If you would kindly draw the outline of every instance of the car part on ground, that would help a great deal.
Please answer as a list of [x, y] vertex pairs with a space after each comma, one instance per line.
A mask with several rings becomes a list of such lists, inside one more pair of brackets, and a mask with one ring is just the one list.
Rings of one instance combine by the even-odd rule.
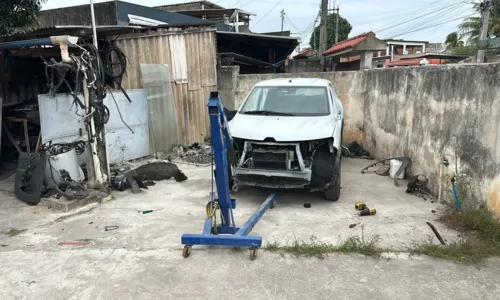
[[47, 161], [47, 157], [45, 153], [34, 153], [20, 152], [18, 166], [16, 171], [15, 178], [14, 191], [17, 198], [31, 205], [37, 205], [40, 201], [43, 183], [45, 168]]
[[154, 162], [137, 167], [134, 171], [136, 178], [142, 181], [149, 180], [157, 181], [168, 180], [173, 177], [177, 182], [182, 182], [188, 179], [186, 175], [180, 170], [176, 164], [164, 162]]
[[406, 169], [409, 164], [410, 164], [411, 160], [409, 157], [395, 157], [391, 158], [380, 160], [366, 167], [361, 170], [361, 173], [364, 174], [368, 169], [380, 164], [383, 164], [391, 160], [398, 160], [402, 162], [402, 163], [399, 169], [396, 173], [394, 178], [394, 182], [395, 186], [399, 186], [398, 178]]
[[422, 174], [418, 174], [420, 175], [413, 176], [411, 180], [408, 183], [406, 193], [409, 193], [422, 192], [425, 188], [428, 182], [428, 180], [426, 176]]

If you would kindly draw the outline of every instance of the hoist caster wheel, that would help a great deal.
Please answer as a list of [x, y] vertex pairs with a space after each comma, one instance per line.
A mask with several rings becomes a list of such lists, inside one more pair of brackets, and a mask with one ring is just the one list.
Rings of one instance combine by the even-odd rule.
[[252, 260], [252, 261], [256, 259], [257, 255], [257, 249], [250, 249], [250, 260]]
[[182, 256], [185, 258], [188, 258], [190, 255], [192, 246], [185, 245], [182, 252]]
[[237, 192], [239, 191], [239, 186], [237, 182], [235, 181], [232, 186], [231, 189], [231, 191], [236, 193]]
[[270, 209], [274, 209], [276, 204], [276, 201], [275, 201], [270, 205]]

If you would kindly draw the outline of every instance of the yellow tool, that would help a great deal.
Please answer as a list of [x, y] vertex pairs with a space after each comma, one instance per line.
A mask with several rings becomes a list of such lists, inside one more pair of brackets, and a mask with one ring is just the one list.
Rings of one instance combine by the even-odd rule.
[[359, 212], [359, 216], [366, 216], [375, 215], [376, 213], [376, 209], [372, 209], [366, 208], [364, 209]]
[[367, 208], [367, 205], [363, 202], [357, 202], [355, 205], [355, 209], [359, 211], [361, 211]]

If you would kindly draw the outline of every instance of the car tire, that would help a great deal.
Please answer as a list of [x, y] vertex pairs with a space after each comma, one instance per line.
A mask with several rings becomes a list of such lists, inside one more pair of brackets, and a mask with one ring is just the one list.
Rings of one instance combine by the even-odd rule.
[[324, 194], [326, 199], [329, 200], [334, 201], [338, 201], [340, 197], [341, 182], [340, 161], [340, 159], [337, 166], [335, 169], [333, 178], [331, 184], [325, 189]]

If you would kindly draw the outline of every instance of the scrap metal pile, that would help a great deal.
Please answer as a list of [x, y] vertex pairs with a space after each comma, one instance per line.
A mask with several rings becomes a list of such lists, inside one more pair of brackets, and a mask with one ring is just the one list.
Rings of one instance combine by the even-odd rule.
[[[21, 152], [15, 182], [15, 193], [18, 198], [30, 204], [38, 204], [42, 195], [47, 196], [55, 193], [70, 198], [82, 199], [89, 194], [83, 182], [88, 181], [90, 177], [100, 182], [106, 182], [106, 158], [104, 128], [110, 117], [109, 109], [103, 104], [110, 84], [117, 84], [130, 102], [130, 99], [121, 86], [121, 81], [126, 69], [126, 57], [118, 48], [108, 43], [100, 53], [94, 45], [73, 37], [63, 36], [51, 38], [52, 44], [59, 45], [61, 52], [61, 60], [42, 58], [46, 67], [45, 73], [50, 94], [61, 93], [69, 93], [72, 97], [76, 115], [83, 119], [88, 138], [76, 142], [53, 144], [49, 142], [33, 152]], [[82, 163], [77, 160], [85, 152]], [[112, 57], [119, 63], [112, 63]], [[73, 46], [70, 52], [69, 45]]]

